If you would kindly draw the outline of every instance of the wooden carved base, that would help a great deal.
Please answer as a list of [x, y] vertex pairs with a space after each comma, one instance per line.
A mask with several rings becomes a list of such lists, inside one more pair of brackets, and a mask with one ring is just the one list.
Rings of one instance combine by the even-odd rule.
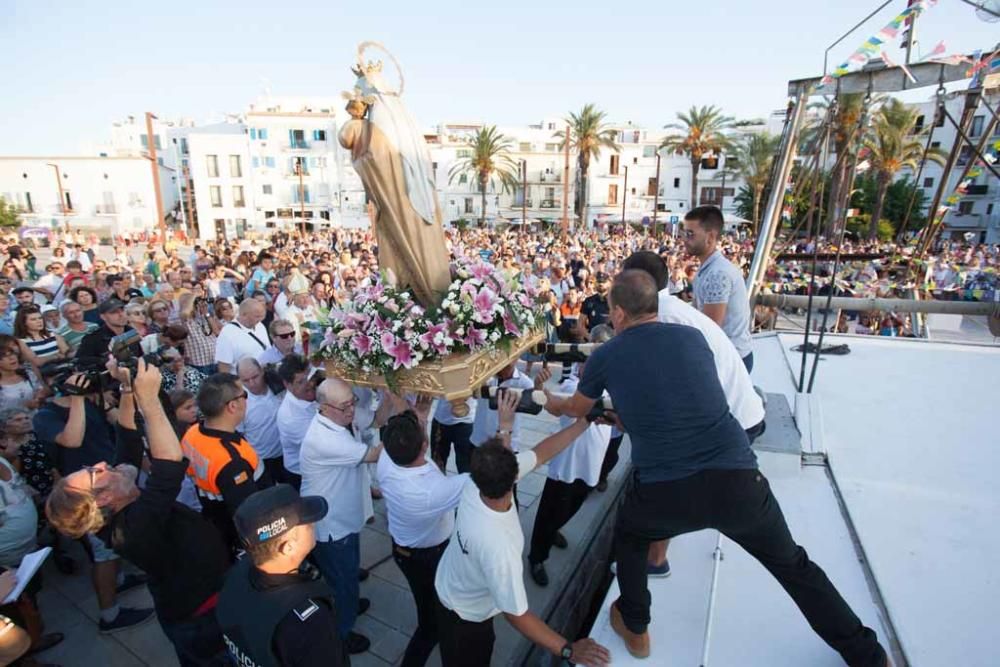
[[[465, 402], [473, 392], [501, 369], [519, 357], [544, 339], [544, 331], [534, 331], [520, 338], [506, 353], [499, 349], [482, 350], [474, 353], [454, 354], [434, 361], [421, 363], [416, 368], [399, 371], [397, 385], [399, 392], [420, 394], [444, 399], [451, 403], [453, 413], [460, 418], [468, 413], [468, 407]], [[387, 388], [384, 376], [364, 374], [342, 365], [335, 360], [327, 360], [326, 365], [326, 374], [331, 377], [338, 377], [357, 385], [373, 388]]]

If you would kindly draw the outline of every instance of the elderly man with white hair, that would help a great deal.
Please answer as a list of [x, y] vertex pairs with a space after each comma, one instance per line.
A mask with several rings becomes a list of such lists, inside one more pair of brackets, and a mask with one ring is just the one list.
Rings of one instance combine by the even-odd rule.
[[215, 360], [218, 366], [218, 372], [232, 372], [235, 368], [237, 361], [246, 356], [255, 357], [268, 348], [270, 342], [267, 331], [262, 323], [266, 313], [266, 307], [255, 299], [246, 299], [240, 304], [238, 315], [234, 320], [223, 326], [216, 343]]
[[[319, 495], [327, 500], [331, 511], [316, 524], [316, 546], [313, 553], [317, 565], [334, 590], [340, 638], [351, 654], [361, 653], [369, 648], [371, 640], [352, 630], [357, 616], [365, 611], [371, 603], [359, 597], [360, 549], [360, 533], [366, 521], [373, 513], [368, 466], [361, 464], [377, 462], [382, 446], [366, 446], [352, 426], [357, 400], [350, 384], [335, 378], [328, 378], [319, 385], [316, 392], [317, 412], [303, 437], [300, 451], [301, 491], [302, 495]], [[405, 402], [388, 393], [376, 416], [376, 423], [381, 425], [393, 414], [405, 407]]]
[[284, 480], [286, 475], [283, 463], [283, 450], [276, 419], [282, 400], [272, 392], [266, 381], [263, 368], [259, 362], [251, 357], [245, 357], [237, 362], [237, 374], [248, 394], [246, 414], [243, 421], [238, 428], [263, 461], [265, 468], [274, 480]]

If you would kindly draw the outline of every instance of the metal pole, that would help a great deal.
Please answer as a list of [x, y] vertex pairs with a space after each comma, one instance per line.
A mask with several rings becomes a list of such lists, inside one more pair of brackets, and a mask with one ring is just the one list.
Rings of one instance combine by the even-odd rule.
[[[911, 61], [911, 55], [912, 49], [915, 39], [915, 32], [917, 19], [919, 14], [914, 13], [909, 15], [906, 20], [906, 24], [908, 29], [905, 56], [905, 64], [909, 65]], [[908, 80], [904, 75], [903, 80], [903, 89], [907, 87]]]
[[183, 167], [183, 173], [185, 180], [185, 190], [187, 202], [188, 213], [191, 223], [192, 234], [196, 237], [200, 238], [200, 231], [196, 220], [195, 211], [193, 204], [193, 183], [190, 174], [190, 167]]
[[723, 169], [722, 174], [722, 185], [719, 198], [719, 207], [723, 214], [724, 219], [724, 208], [725, 186], [727, 173], [725, 169]]
[[[59, 196], [60, 209], [64, 218], [68, 215], [67, 214], [67, 210], [64, 192], [61, 181], [61, 174], [58, 165], [52, 163], [48, 163], [55, 171]], [[64, 224], [66, 223], [65, 219], [63, 220]]]
[[521, 160], [522, 172], [522, 187], [523, 191], [522, 204], [522, 223], [520, 233], [522, 239], [525, 232], [525, 228], [527, 224], [527, 218], [526, 214], [528, 190], [527, 189], [527, 165], [526, 160]]
[[823, 76], [827, 74], [828, 57], [829, 51], [878, 13], [892, 2], [894, 0], [887, 0], [854, 26], [829, 46], [827, 48], [824, 53]]
[[[989, 315], [1000, 310], [1000, 302], [949, 301], [939, 300], [914, 301], [910, 299], [892, 298], [841, 297], [831, 297], [828, 308], [864, 312], [885, 310], [918, 313], [960, 314], [965, 315]], [[757, 294], [754, 303], [758, 305], [781, 308], [806, 308], [809, 302], [809, 297], [805, 295], [775, 294]]]
[[623, 232], [625, 231], [626, 221], [626, 203], [628, 191], [628, 169], [627, 164], [624, 168], [624, 180], [622, 198], [622, 214]]
[[658, 149], [656, 155], [656, 173], [655, 180], [654, 203], [652, 226], [653, 234], [655, 238], [657, 225], [658, 211], [658, 204], [660, 180], [661, 160], [661, 156]]
[[567, 122], [564, 139], [564, 147], [563, 200], [562, 207], [563, 211], [562, 220], [562, 230], [564, 238], [568, 235], [569, 224], [568, 213], [569, 184], [570, 166], [570, 126]]
[[[188, 227], [188, 216], [185, 212], [183, 192], [181, 178], [183, 175], [183, 170], [181, 167], [181, 160], [178, 145], [175, 140], [173, 151], [175, 156], [175, 162], [178, 168], [175, 177], [181, 220], [186, 232]], [[193, 226], [191, 230], [193, 233]]]
[[155, 141], [152, 125], [152, 120], [156, 117], [150, 112], [145, 113], [148, 156], [150, 160], [153, 178], [153, 186], [154, 190], [157, 214], [157, 220], [161, 238], [161, 244], [166, 253], [166, 231], [162, 197], [159, 180], [159, 165], [157, 159]]
[[713, 560], [714, 561], [712, 579], [709, 596], [709, 604], [706, 616], [706, 621], [703, 639], [703, 649], [700, 663], [700, 667], [707, 667], [709, 663], [709, 657], [714, 617], [714, 609], [718, 587], [718, 583], [721, 561], [725, 558], [721, 548], [723, 536], [720, 531], [717, 538], [717, 542], [712, 554]]
[[747, 278], [747, 287], [751, 304], [759, 289], [759, 284], [765, 273], [781, 213], [786, 184], [796, 155], [798, 134], [804, 115], [804, 109], [807, 98], [805, 91], [801, 89], [789, 112], [790, 116], [786, 120], [786, 130], [783, 140], [780, 154], [774, 173], [774, 177], [749, 274]]
[[296, 171], [299, 178], [300, 217], [300, 231], [303, 241], [305, 238], [305, 208], [304, 187], [302, 161], [305, 158], [297, 158], [296, 165]]

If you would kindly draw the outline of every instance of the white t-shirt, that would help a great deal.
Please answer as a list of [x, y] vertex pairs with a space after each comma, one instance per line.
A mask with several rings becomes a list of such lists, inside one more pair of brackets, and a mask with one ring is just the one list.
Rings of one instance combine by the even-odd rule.
[[35, 549], [38, 518], [36, 508], [31, 496], [29, 487], [24, 480], [5, 459], [0, 458], [0, 465], [6, 468], [10, 476], [10, 481], [0, 481], [0, 516], [3, 528], [0, 532], [0, 563], [4, 568], [11, 569], [18, 567], [23, 557]]
[[[476, 407], [473, 430], [470, 441], [473, 445], [478, 447], [495, 435], [498, 429], [498, 410], [490, 410], [489, 398], [478, 398]], [[509, 388], [525, 390], [531, 390], [534, 386], [533, 380], [515, 368], [512, 377], [500, 384], [500, 388]], [[520, 434], [521, 414], [516, 412], [514, 420], [513, 431], [511, 438], [511, 447], [515, 452], [519, 451], [521, 442]], [[497, 380], [495, 376], [487, 382], [486, 387], [492, 387], [497, 386]]]
[[360, 533], [366, 521], [373, 513], [368, 466], [362, 463], [368, 448], [345, 428], [317, 413], [309, 425], [302, 442], [301, 457], [302, 495], [319, 495], [327, 500], [329, 507], [327, 515], [316, 524], [316, 538], [320, 543], [329, 539], [339, 540], [351, 534]]
[[438, 400], [434, 412], [433, 419], [440, 424], [448, 426], [462, 423], [473, 424], [477, 413], [477, 399], [470, 397], [466, 401], [469, 411], [467, 415], [463, 417], [457, 417], [453, 414], [450, 402], [445, 400]]
[[[553, 457], [548, 463], [548, 477], [554, 480], [571, 483], [578, 479], [582, 480], [589, 486], [596, 486], [599, 481], [604, 458], [610, 440], [612, 427], [592, 422], [585, 431], [568, 447]], [[559, 385], [559, 392], [571, 395], [575, 393], [579, 380], [576, 375], [571, 375]], [[577, 419], [563, 415], [560, 419], [560, 428], [564, 429], [572, 425]]]
[[304, 437], [318, 411], [318, 405], [313, 401], [305, 401], [297, 398], [290, 391], [286, 391], [277, 413], [276, 424], [280, 439], [284, 460], [284, 466], [288, 471], [299, 474], [300, 470], [300, 451]]
[[659, 293], [658, 318], [659, 322], [690, 326], [699, 330], [703, 335], [714, 356], [717, 373], [731, 413], [745, 430], [757, 425], [764, 419], [765, 413], [762, 400], [754, 389], [752, 381], [740, 356], [732, 341], [716, 323], [700, 311], [662, 289]]
[[[502, 613], [522, 615], [529, 609], [523, 577], [523, 556], [524, 538], [517, 509], [512, 506], [505, 512], [496, 512], [485, 505], [480, 497], [479, 489], [470, 478], [466, 478], [458, 508], [454, 533], [439, 563], [435, 580], [435, 587], [442, 604], [466, 621], [480, 622]], [[533, 451], [518, 453], [519, 481], [535, 468], [537, 459]]]
[[379, 487], [386, 501], [389, 532], [396, 544], [404, 547], [425, 548], [439, 545], [452, 535], [454, 524], [454, 510], [457, 506], [469, 475], [445, 476], [435, 464], [429, 462], [417, 467], [402, 467], [394, 463], [388, 453], [383, 451], [378, 461], [376, 471]]
[[[269, 346], [269, 339], [266, 329], [262, 323], [258, 323], [253, 329], [249, 330], [235, 320], [223, 326], [216, 342], [215, 357], [216, 363], [226, 363], [234, 370], [238, 361], [245, 357], [255, 358]], [[251, 331], [256, 339], [250, 335]]]
[[261, 459], [274, 459], [282, 456], [283, 450], [277, 423], [277, 414], [283, 400], [274, 394], [270, 389], [266, 389], [264, 394], [258, 395], [248, 391], [246, 413], [243, 421], [238, 428], [245, 436], [247, 441], [257, 453]]

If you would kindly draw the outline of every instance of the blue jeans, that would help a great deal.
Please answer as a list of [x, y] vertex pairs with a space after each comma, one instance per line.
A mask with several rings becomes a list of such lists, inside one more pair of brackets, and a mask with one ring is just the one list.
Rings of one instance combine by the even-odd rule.
[[171, 623], [159, 621], [164, 633], [173, 644], [181, 667], [219, 667], [228, 664], [227, 656], [221, 630], [216, 619], [215, 611], [212, 610], [204, 614], [182, 621]]
[[360, 594], [359, 576], [360, 566], [360, 537], [358, 533], [353, 533], [339, 540], [328, 539], [322, 542], [318, 542], [312, 554], [317, 566], [333, 590], [340, 639], [345, 639], [354, 626], [358, 609]]

